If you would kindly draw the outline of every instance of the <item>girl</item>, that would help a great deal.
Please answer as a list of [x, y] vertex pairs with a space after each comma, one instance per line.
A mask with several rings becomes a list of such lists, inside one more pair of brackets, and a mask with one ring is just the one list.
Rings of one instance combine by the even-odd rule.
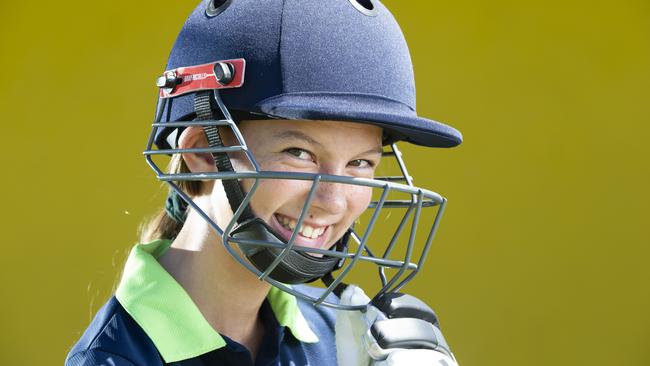
[[[401, 31], [387, 9], [376, 0], [224, 0], [204, 0], [188, 18], [171, 52], [165, 73], [156, 82], [161, 91], [154, 128], [145, 156], [159, 178], [172, 186], [165, 210], [144, 226], [141, 243], [133, 247], [115, 295], [100, 311], [67, 358], [66, 365], [266, 365], [270, 364], [331, 365], [340, 364], [368, 364], [370, 359], [383, 360], [390, 353], [374, 354], [360, 343], [365, 326], [354, 326], [356, 319], [372, 323], [380, 313], [369, 311], [369, 299], [356, 287], [343, 285], [343, 278], [354, 264], [365, 261], [380, 265], [383, 285], [373, 304], [390, 297], [416, 274], [427, 252], [445, 202], [439, 195], [414, 186], [403, 168], [405, 185], [373, 178], [383, 155], [392, 155], [404, 167], [393, 143], [402, 140], [430, 147], [451, 147], [461, 143], [461, 134], [449, 126], [416, 116], [412, 65]], [[373, 254], [366, 240], [384, 207], [406, 207], [405, 221], [413, 219], [413, 232], [423, 207], [440, 207], [417, 262], [409, 254], [401, 261], [388, 258], [396, 239], [387, 238], [383, 255]], [[369, 206], [375, 209], [364, 235], [356, 235], [353, 224]], [[160, 171], [152, 157], [173, 154], [169, 174]], [[387, 199], [389, 192], [402, 192], [411, 199], [399, 201]], [[322, 278], [328, 287], [324, 290], [303, 284]], [[442, 347], [446, 364], [453, 363], [443, 341], [430, 348]], [[398, 272], [388, 280], [383, 268], [395, 268]], [[405, 226], [401, 224], [393, 238], [399, 237]], [[390, 344], [378, 342], [374, 351]], [[343, 310], [338, 320], [333, 307]], [[406, 317], [422, 321], [426, 315]], [[380, 196], [373, 201], [373, 188]], [[351, 346], [354, 354], [342, 352]], [[394, 147], [387, 154], [383, 146]], [[438, 323], [428, 318], [426, 324]]]

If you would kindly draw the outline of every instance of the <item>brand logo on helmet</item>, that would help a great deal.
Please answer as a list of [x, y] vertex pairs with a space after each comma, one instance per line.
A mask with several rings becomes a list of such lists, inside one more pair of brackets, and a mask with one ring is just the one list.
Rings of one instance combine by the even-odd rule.
[[213, 74], [203, 73], [198, 74], [184, 75], [182, 78], [182, 82], [190, 82], [196, 80], [202, 80], [213, 76]]
[[[172, 70], [168, 70], [163, 73], [163, 77], [159, 77], [157, 81], [157, 85], [160, 89], [159, 97], [164, 98], [173, 97], [202, 90], [233, 88], [237, 88], [242, 86], [244, 82], [245, 67], [246, 63], [244, 59], [231, 59], [198, 65], [181, 67]], [[222, 67], [215, 70], [216, 65]]]

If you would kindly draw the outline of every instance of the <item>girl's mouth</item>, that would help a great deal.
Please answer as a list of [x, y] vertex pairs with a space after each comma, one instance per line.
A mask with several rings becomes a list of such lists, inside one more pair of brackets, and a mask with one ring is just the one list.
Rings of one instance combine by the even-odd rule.
[[[298, 227], [298, 235], [296, 236], [295, 243], [297, 245], [320, 249], [324, 247], [326, 237], [331, 225], [319, 226], [311, 225], [304, 222], [299, 229]], [[276, 213], [271, 221], [271, 226], [275, 228], [277, 232], [281, 235], [284, 240], [288, 241], [291, 237], [294, 231], [296, 231], [297, 221], [296, 219], [280, 214]]]

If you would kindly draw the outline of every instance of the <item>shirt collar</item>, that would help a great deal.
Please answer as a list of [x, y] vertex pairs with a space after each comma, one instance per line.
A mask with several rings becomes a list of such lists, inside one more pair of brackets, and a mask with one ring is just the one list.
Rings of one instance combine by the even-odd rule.
[[[171, 244], [171, 240], [157, 240], [146, 244], [137, 244], [131, 251], [126, 263], [121, 280], [116, 291], [116, 298], [122, 306], [140, 326], [153, 342], [166, 362], [173, 362], [195, 357], [208, 352], [224, 347], [226, 343], [222, 336], [210, 326], [192, 300], [179, 283], [158, 263], [157, 258], [166, 252]], [[298, 306], [297, 298], [272, 286], [267, 297], [278, 323], [290, 329], [295, 338], [306, 343], [318, 343], [318, 338], [309, 326]]]

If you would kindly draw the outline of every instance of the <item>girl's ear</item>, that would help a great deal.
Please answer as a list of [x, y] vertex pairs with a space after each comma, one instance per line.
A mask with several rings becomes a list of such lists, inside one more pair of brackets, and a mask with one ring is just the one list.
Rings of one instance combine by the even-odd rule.
[[[217, 171], [211, 153], [182, 153], [182, 157], [186, 165], [192, 173], [211, 172]], [[205, 148], [209, 146], [203, 128], [199, 126], [191, 126], [184, 129], [180, 136], [178, 141], [180, 149], [199, 148]]]

